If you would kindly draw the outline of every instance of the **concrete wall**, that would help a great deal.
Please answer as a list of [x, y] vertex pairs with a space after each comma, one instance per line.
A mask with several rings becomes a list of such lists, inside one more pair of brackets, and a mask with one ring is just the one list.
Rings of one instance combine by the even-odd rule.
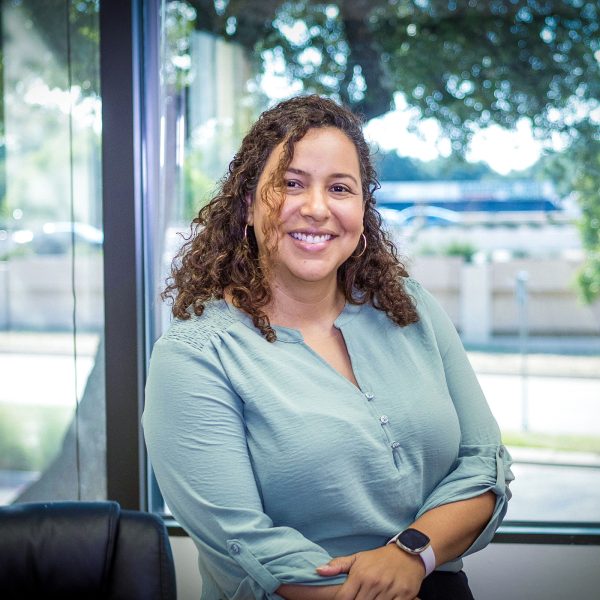
[[581, 262], [553, 259], [515, 259], [505, 263], [501, 262], [490, 264], [493, 332], [500, 334], [515, 332], [515, 324], [518, 323], [517, 304], [515, 300], [515, 281], [517, 273], [521, 271], [528, 274], [529, 308], [527, 312], [529, 329], [533, 333], [548, 335], [592, 335], [600, 333], [600, 302], [590, 306], [583, 305], [577, 298], [574, 288], [574, 281]]
[[[525, 544], [492, 544], [485, 549], [465, 559], [465, 569], [476, 600], [563, 600], [570, 597], [586, 599], [597, 598], [600, 587], [600, 548], [595, 546], [541, 545]], [[189, 537], [171, 537], [171, 543], [175, 559], [179, 600], [199, 600], [201, 583], [196, 562], [197, 552]]]
[[[518, 333], [519, 321], [518, 307], [515, 297], [515, 280], [518, 272], [527, 272], [528, 305], [527, 318], [529, 332], [535, 335], [582, 335], [591, 336], [600, 334], [600, 301], [588, 307], [578, 301], [573, 281], [580, 262], [563, 259], [526, 259], [480, 264], [467, 264], [459, 257], [425, 256], [416, 258], [409, 266], [409, 272], [437, 297], [461, 332], [466, 342], [485, 343], [494, 335], [513, 335]], [[71, 328], [73, 304], [71, 284], [71, 261], [68, 255], [16, 257], [7, 262], [0, 261], [0, 328], [43, 329], [67, 330]], [[102, 326], [103, 291], [102, 286], [102, 256], [98, 254], [76, 257], [75, 272], [78, 326], [83, 329], [95, 329]]]
[[516, 299], [516, 279], [519, 272], [527, 273], [527, 298], [526, 319], [529, 333], [536, 335], [579, 335], [592, 336], [600, 334], [600, 301], [588, 306], [578, 300], [574, 284], [576, 273], [581, 263], [564, 259], [515, 259], [505, 262], [470, 264], [457, 257], [425, 256], [416, 258], [409, 266], [409, 271], [438, 298], [467, 342], [485, 343], [494, 335], [516, 335], [519, 330], [519, 306]]
[[[0, 329], [67, 330], [72, 329], [74, 304], [73, 293], [71, 259], [69, 255], [49, 255], [14, 257], [5, 262], [0, 261]], [[78, 327], [83, 330], [99, 330], [103, 325], [103, 256], [99, 253], [75, 257], [74, 278], [76, 301], [76, 317]]]

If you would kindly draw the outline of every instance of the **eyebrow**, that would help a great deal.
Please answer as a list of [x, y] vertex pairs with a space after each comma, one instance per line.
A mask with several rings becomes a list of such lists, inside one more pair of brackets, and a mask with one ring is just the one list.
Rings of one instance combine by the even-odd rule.
[[[358, 182], [354, 176], [350, 174], [344, 173], [332, 173], [329, 177], [340, 178], [348, 178], [352, 180], [358, 186]], [[287, 171], [299, 175], [310, 176], [310, 174], [300, 169], [295, 168], [291, 167], [287, 167]]]

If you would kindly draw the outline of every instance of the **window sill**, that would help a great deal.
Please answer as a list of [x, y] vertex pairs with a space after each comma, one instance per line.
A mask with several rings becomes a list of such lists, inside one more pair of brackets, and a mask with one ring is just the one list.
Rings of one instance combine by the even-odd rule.
[[537, 523], [529, 521], [506, 521], [498, 530], [493, 539], [493, 543], [534, 544], [594, 545], [600, 545], [600, 523], [579, 523], [543, 522]]
[[[529, 544], [582, 545], [600, 545], [600, 523], [534, 523], [526, 521], [511, 521], [502, 525], [494, 537], [492, 543]], [[187, 537], [188, 535], [182, 527], [171, 517], [164, 518], [170, 536], [177, 537]]]

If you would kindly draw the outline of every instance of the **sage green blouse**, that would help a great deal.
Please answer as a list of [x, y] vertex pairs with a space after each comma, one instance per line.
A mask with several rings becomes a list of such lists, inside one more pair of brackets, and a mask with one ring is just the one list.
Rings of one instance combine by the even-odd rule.
[[[222, 300], [209, 303], [201, 317], [175, 321], [154, 346], [147, 385], [143, 424], [147, 448], [160, 487], [170, 510], [198, 547], [203, 600], [280, 598], [274, 591], [282, 584], [330, 585], [344, 581], [345, 575], [324, 579], [314, 569], [334, 557], [379, 547], [423, 513], [439, 505], [477, 496], [491, 489], [498, 498], [491, 520], [465, 555], [487, 546], [506, 512], [511, 479], [510, 456], [501, 443], [500, 434], [453, 325], [434, 298], [415, 281], [407, 277], [404, 285], [415, 301], [421, 320], [404, 328], [396, 325], [382, 312], [370, 306], [347, 305], [334, 324], [343, 334], [359, 389], [305, 344], [300, 331], [276, 326], [277, 342], [269, 343], [257, 331], [247, 315]], [[458, 559], [437, 568], [456, 571], [463, 563]]]

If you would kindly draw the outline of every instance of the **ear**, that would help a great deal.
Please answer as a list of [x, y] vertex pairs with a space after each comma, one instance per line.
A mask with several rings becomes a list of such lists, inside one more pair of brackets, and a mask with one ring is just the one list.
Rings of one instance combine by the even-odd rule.
[[247, 224], [251, 226], [253, 226], [254, 222], [253, 211], [253, 199], [252, 194], [248, 193], [245, 198], [245, 199], [247, 206]]

